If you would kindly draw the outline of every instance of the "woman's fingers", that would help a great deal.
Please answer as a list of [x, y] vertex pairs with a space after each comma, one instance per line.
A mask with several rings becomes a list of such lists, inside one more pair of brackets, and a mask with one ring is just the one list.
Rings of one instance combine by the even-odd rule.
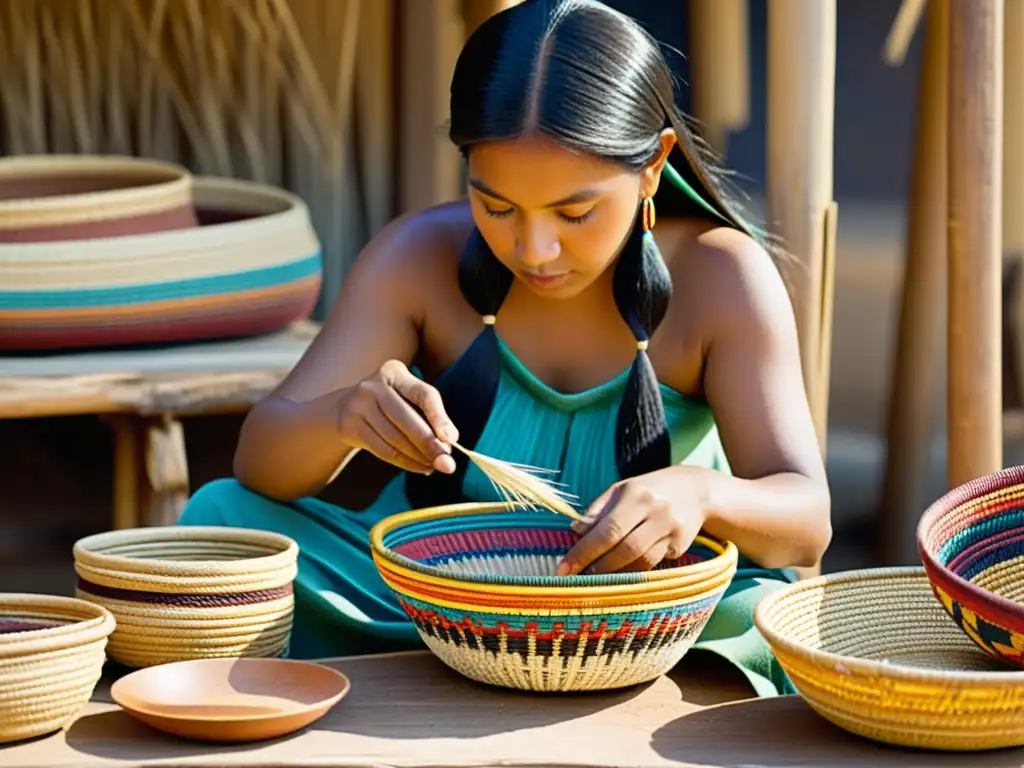
[[[636, 563], [641, 565], [648, 556], [657, 554], [651, 550], [663, 540], [667, 549], [667, 539], [663, 526], [648, 518], [623, 537], [607, 551], [591, 563], [587, 569], [588, 573], [613, 573], [623, 570]], [[644, 570], [649, 570], [650, 565]]]
[[413, 459], [390, 444], [375, 431], [367, 420], [357, 429], [357, 436], [365, 449], [382, 460], [404, 470], [423, 474], [427, 473], [433, 468]]
[[425, 419], [401, 396], [401, 392], [388, 388], [381, 394], [378, 403], [384, 416], [406, 439], [426, 462], [440, 471], [448, 473], [455, 471], [454, 459], [450, 455], [450, 447], [440, 440]]
[[657, 542], [634, 562], [623, 568], [619, 569], [622, 572], [640, 572], [649, 571], [653, 569], [666, 559], [671, 546], [670, 537], [665, 537]]
[[393, 449], [411, 460], [420, 464], [426, 469], [431, 468], [432, 463], [431, 459], [424, 455], [408, 438], [402, 431], [384, 412], [378, 402], [378, 408], [370, 410], [366, 417], [367, 423], [376, 434]]
[[646, 516], [646, 510], [643, 506], [620, 502], [592, 526], [576, 543], [566, 555], [558, 570], [559, 575], [578, 574], [612, 550], [638, 526], [643, 522]]
[[390, 383], [402, 398], [416, 406], [423, 414], [435, 436], [447, 445], [458, 440], [458, 431], [448, 416], [439, 393], [436, 388], [417, 378], [405, 368], [405, 372], [395, 374]]

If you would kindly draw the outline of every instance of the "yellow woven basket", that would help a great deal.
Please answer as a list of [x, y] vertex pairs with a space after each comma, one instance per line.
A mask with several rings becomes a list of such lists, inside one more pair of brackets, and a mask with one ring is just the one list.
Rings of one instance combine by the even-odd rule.
[[847, 731], [887, 744], [939, 750], [972, 751], [1024, 745], [1024, 673], [1009, 670], [983, 652], [950, 620], [933, 594], [923, 567], [851, 571], [796, 583], [764, 599], [755, 610], [755, 622], [801, 696], [820, 715]]
[[0, 743], [36, 737], [59, 730], [67, 725], [89, 700], [101, 676], [108, 638], [115, 628], [114, 617], [104, 607], [71, 598], [31, 594], [0, 594]]
[[138, 668], [182, 660], [224, 657], [275, 657], [284, 654], [290, 638], [294, 611], [293, 582], [297, 573], [298, 546], [292, 539], [275, 533], [235, 528], [172, 526], [107, 532], [82, 539], [74, 545], [75, 568], [78, 575], [77, 596], [108, 608], [117, 620], [117, 628], [110, 639], [108, 655], [122, 665]]

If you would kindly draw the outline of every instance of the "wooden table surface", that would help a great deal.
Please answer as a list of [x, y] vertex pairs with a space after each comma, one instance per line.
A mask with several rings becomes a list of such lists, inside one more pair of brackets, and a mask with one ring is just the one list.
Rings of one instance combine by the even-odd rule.
[[0, 749], [0, 766], [67, 768], [134, 765], [157, 766], [320, 766], [377, 767], [576, 766], [764, 768], [851, 766], [858, 768], [970, 766], [974, 768], [1017, 768], [1024, 765], [1024, 750], [964, 755], [935, 754], [885, 747], [847, 734], [818, 717], [797, 697], [751, 700], [747, 688], [704, 655], [692, 654], [674, 674], [635, 688], [610, 693], [542, 696], [479, 686], [451, 672], [426, 651], [323, 662], [343, 671], [352, 680], [352, 692], [322, 720], [290, 737], [248, 745], [221, 746], [188, 742], [164, 735], [137, 722], [111, 703], [103, 686], [80, 717], [62, 733]]

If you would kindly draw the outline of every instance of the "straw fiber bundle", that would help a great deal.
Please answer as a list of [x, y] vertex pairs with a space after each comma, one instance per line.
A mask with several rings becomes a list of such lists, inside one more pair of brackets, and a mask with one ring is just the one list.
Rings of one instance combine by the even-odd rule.
[[78, 575], [77, 596], [108, 608], [117, 620], [117, 628], [109, 640], [109, 657], [126, 666], [138, 668], [182, 660], [224, 657], [275, 657], [284, 654], [290, 637], [294, 606], [292, 586], [297, 572], [298, 547], [292, 539], [273, 533], [230, 528], [173, 526], [112, 531], [84, 538], [74, 545], [75, 570]]
[[801, 696], [824, 718], [851, 732], [882, 743], [938, 750], [972, 751], [1024, 745], [1024, 674], [1008, 670], [981, 650], [949, 620], [932, 592], [923, 567], [859, 570], [795, 583], [761, 601], [755, 613], [755, 622]]
[[536, 691], [578, 691], [620, 688], [651, 680], [672, 668], [693, 645], [734, 576], [739, 556], [734, 545], [700, 537], [685, 557], [648, 572], [562, 577], [555, 575], [558, 561], [576, 540], [569, 517], [544, 511], [526, 511], [506, 505], [469, 503], [413, 511], [386, 518], [370, 531], [374, 562], [431, 651], [448, 666], [471, 679], [493, 685]]
[[0, 594], [0, 743], [40, 736], [64, 728], [90, 699], [101, 675], [108, 638], [115, 626], [114, 617], [103, 607], [75, 599], [34, 594]]
[[194, 204], [206, 225], [187, 229], [112, 238], [41, 243], [0, 244], [0, 349], [33, 349], [192, 340], [271, 332], [310, 315], [319, 294], [322, 262], [319, 245], [304, 203], [293, 194], [257, 183], [199, 177], [194, 180]]
[[977, 645], [996, 658], [1019, 668], [1024, 668], [1024, 467], [1013, 467], [955, 488], [933, 503], [919, 521], [917, 536], [919, 551], [936, 595], [953, 620]]

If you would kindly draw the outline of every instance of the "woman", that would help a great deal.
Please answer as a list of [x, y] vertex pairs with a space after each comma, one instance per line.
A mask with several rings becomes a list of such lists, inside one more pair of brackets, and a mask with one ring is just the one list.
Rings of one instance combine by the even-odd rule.
[[[377, 575], [368, 552], [367, 531], [380, 518], [409, 508], [497, 497], [485, 478], [450, 448], [453, 440], [498, 458], [555, 469], [587, 508], [577, 543], [560, 567], [562, 574], [645, 568], [685, 551], [699, 529], [736, 543], [743, 556], [737, 577], [696, 646], [734, 662], [761, 696], [791, 690], [750, 619], [756, 600], [790, 580], [788, 567], [816, 564], [830, 540], [830, 496], [803, 387], [792, 308], [775, 264], [719, 193], [673, 104], [672, 79], [655, 42], [626, 16], [590, 0], [527, 0], [482, 24], [465, 45], [452, 78], [450, 137], [468, 160], [469, 198], [400, 218], [374, 239], [356, 263], [322, 332], [275, 393], [253, 408], [241, 430], [233, 480], [218, 481], [196, 492], [181, 522], [274, 529], [294, 537], [302, 548], [291, 656], [310, 658], [419, 646], [418, 635]], [[402, 470], [367, 509], [356, 513], [315, 499], [355, 451], [364, 451]], [[686, 207], [670, 251], [662, 255], [653, 237], [655, 194]]]

